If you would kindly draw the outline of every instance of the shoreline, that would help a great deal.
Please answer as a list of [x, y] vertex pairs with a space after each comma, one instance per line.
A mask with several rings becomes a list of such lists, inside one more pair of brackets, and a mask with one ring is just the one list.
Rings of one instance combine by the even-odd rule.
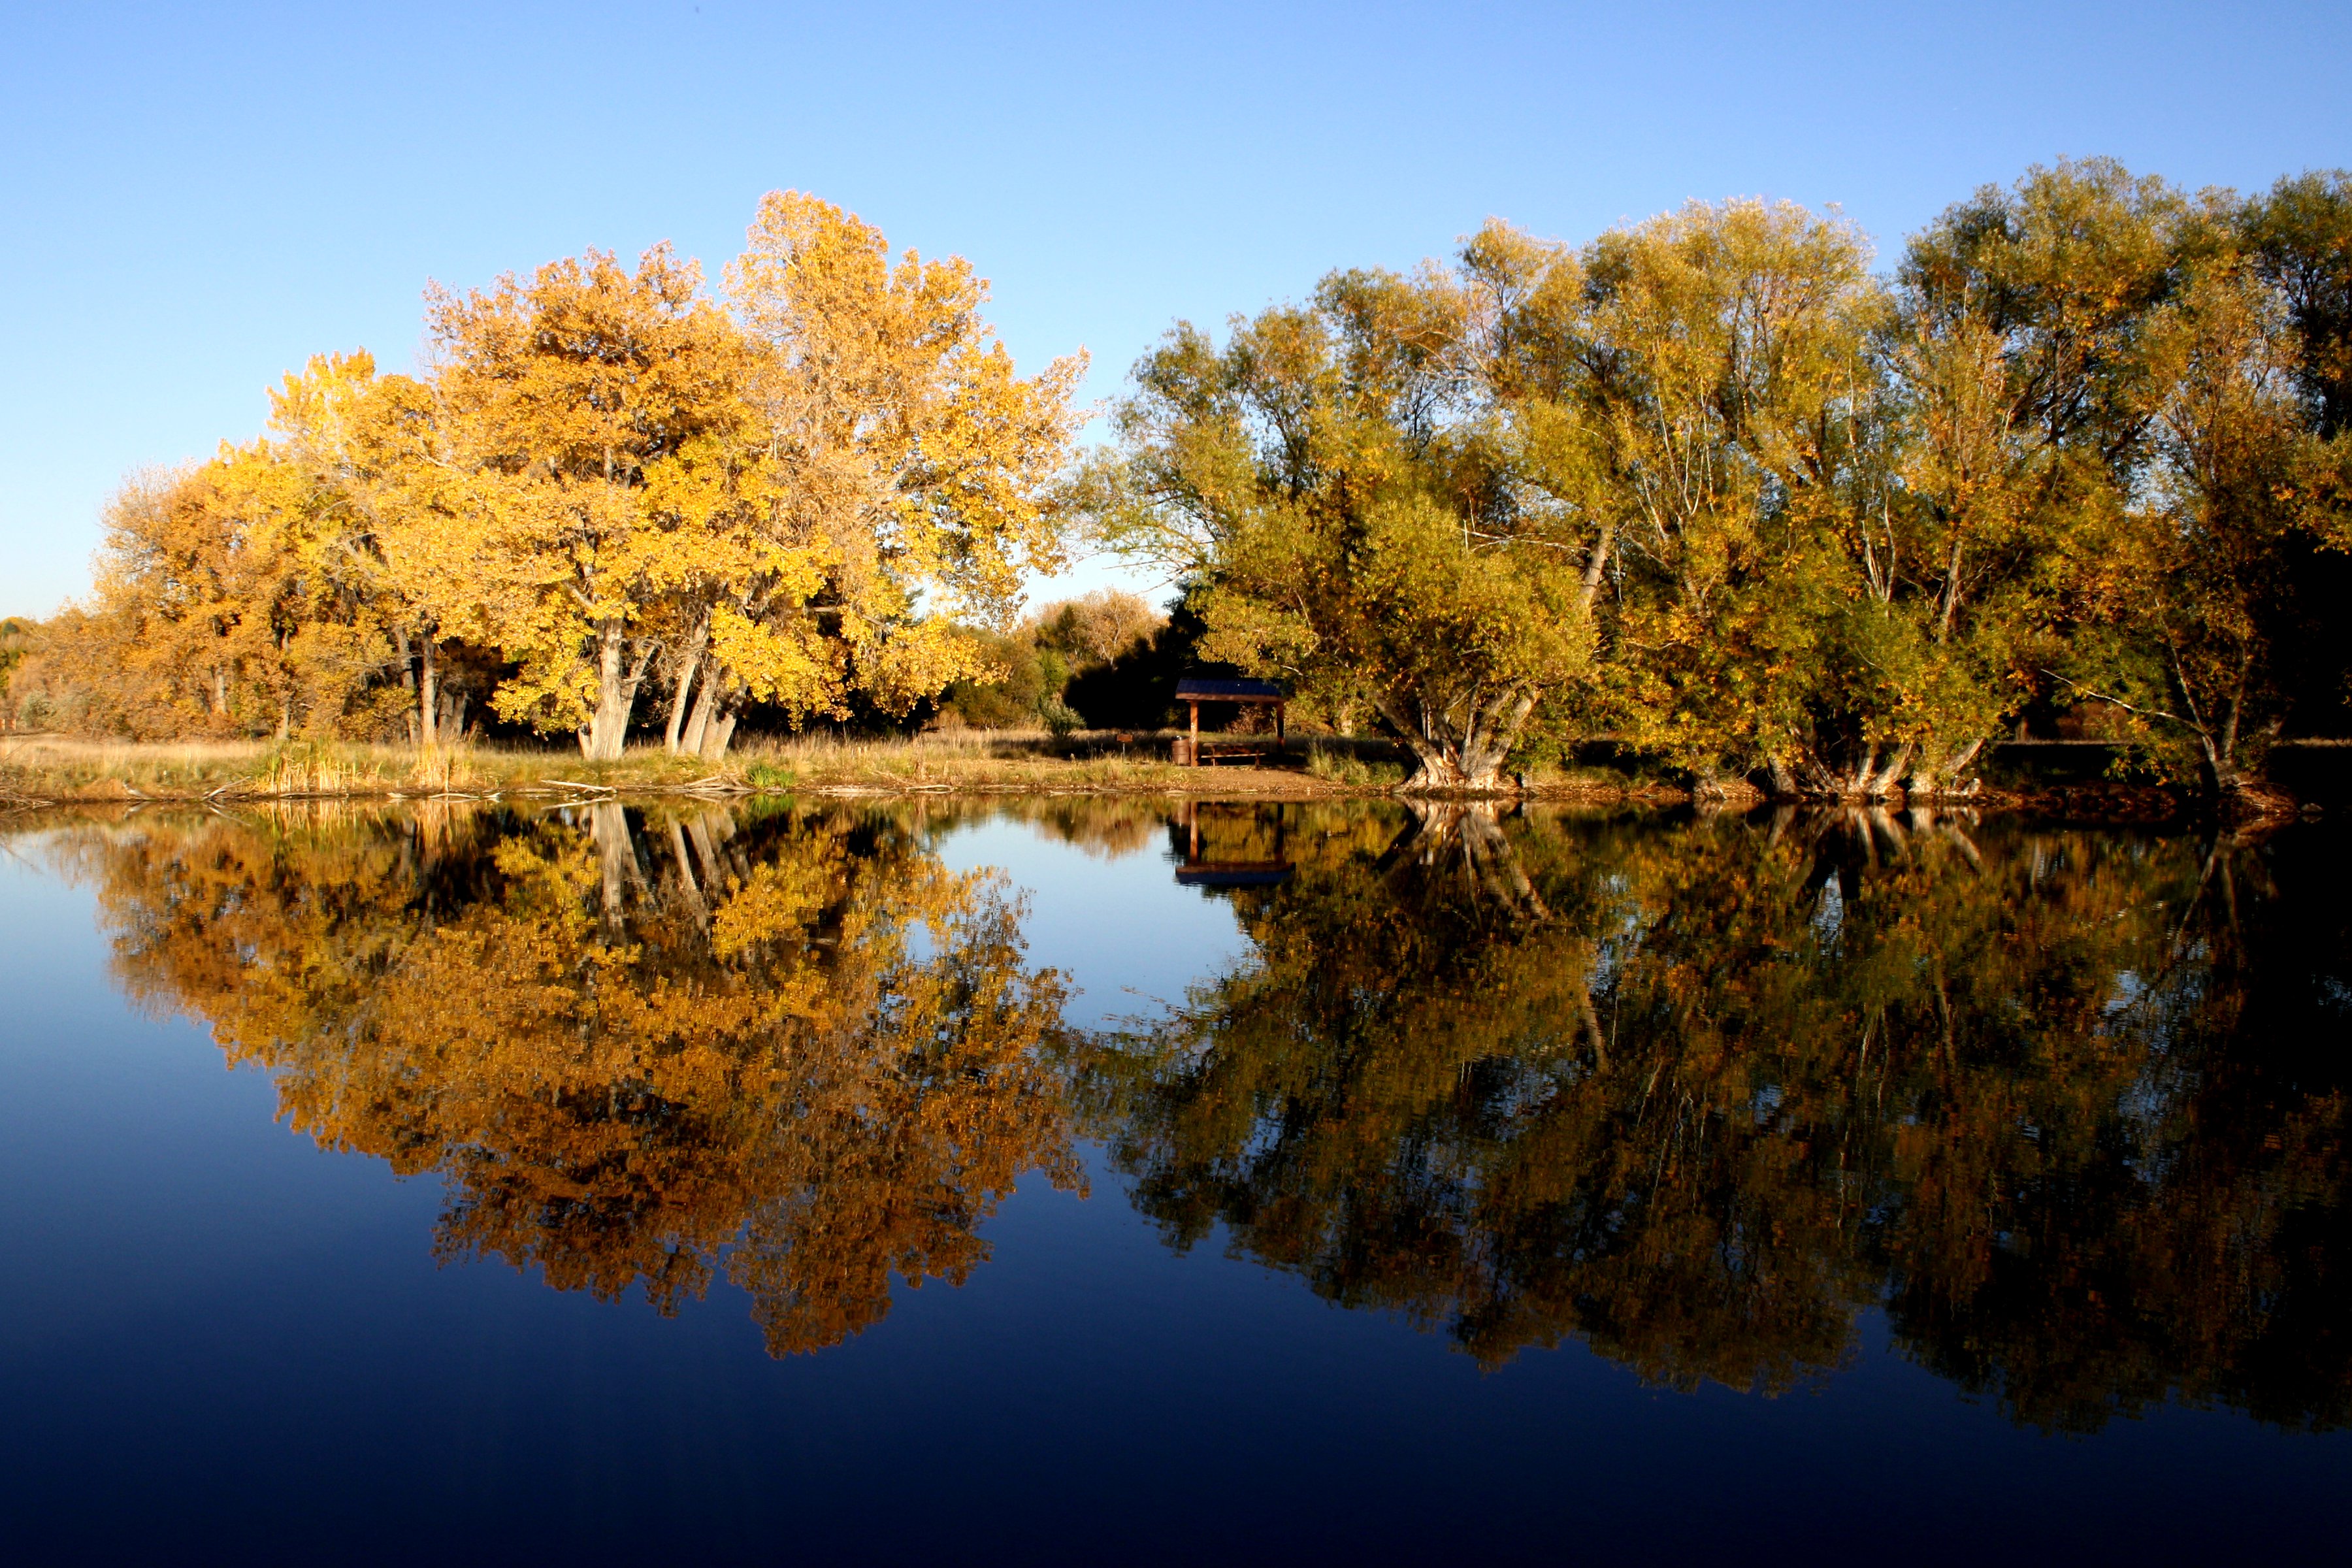
[[63, 808], [272, 803], [583, 802], [607, 798], [732, 800], [786, 795], [855, 798], [908, 796], [1150, 796], [1182, 799], [1539, 803], [1743, 813], [1775, 806], [1813, 810], [2013, 813], [2123, 826], [2193, 822], [2216, 816], [2208, 803], [2165, 786], [2102, 781], [1983, 786], [1972, 795], [1924, 800], [1778, 797], [1747, 787], [1707, 799], [1665, 780], [1599, 769], [1535, 775], [1516, 790], [1465, 795], [1400, 793], [1381, 742], [1314, 738], [1282, 756], [1281, 765], [1183, 766], [1169, 761], [1158, 736], [1108, 733], [1066, 739], [995, 731], [877, 742], [808, 739], [753, 744], [718, 763], [642, 749], [604, 764], [562, 752], [467, 746], [421, 754], [408, 748], [336, 742], [98, 742], [55, 736], [0, 736], [0, 814]]

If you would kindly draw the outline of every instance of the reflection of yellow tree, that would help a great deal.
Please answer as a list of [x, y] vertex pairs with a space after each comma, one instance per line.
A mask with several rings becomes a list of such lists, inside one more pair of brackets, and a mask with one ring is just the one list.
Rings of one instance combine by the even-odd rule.
[[[2302, 1060], [2286, 1069], [2241, 1016], [2252, 997], [2310, 994], [2313, 974], [2286, 966], [2257, 988], [2240, 955], [2277, 945], [2251, 926], [2225, 942], [2205, 858], [2189, 843], [2036, 834], [1978, 843], [1927, 818], [1654, 826], [1472, 815], [1425, 817], [1399, 838], [1290, 830], [1291, 885], [1234, 897], [1257, 952], [1167, 1019], [1089, 1054], [1086, 1097], [1145, 1209], [1182, 1246], [1223, 1225], [1241, 1251], [1300, 1271], [1325, 1295], [1444, 1327], [1487, 1363], [1574, 1333], [1660, 1381], [1783, 1388], [1847, 1355], [1857, 1308], [1885, 1302], [1907, 1352], [2040, 1425], [2081, 1426], [2166, 1395], [2225, 1398], [2280, 1420], [2341, 1420], [2352, 1393], [2338, 1333], [2347, 1271], [2341, 1067]], [[2300, 963], [2341, 965], [2341, 916], [2305, 949]]]
[[444, 1172], [453, 1190], [437, 1246], [443, 1256], [494, 1255], [609, 1298], [639, 1284], [663, 1311], [703, 1289], [723, 1258], [779, 1353], [832, 1344], [887, 1312], [889, 1274], [961, 1281], [987, 1254], [977, 1227], [1026, 1169], [1077, 1180], [1061, 1101], [1037, 1057], [1060, 1012], [1059, 981], [1024, 966], [1016, 908], [989, 879], [950, 874], [888, 816], [779, 815], [743, 826], [719, 813], [640, 824], [612, 805], [567, 822], [472, 819], [429, 844], [413, 819], [385, 819], [318, 842], [225, 825], [123, 836], [98, 856], [124, 973], [138, 994], [208, 1016], [230, 1058], [272, 1068], [287, 1119], [325, 1143], [383, 1156], [403, 1173]]

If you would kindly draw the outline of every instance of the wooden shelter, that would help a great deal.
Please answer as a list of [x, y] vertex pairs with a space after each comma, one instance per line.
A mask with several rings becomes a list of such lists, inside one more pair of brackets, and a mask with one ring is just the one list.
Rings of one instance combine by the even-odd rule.
[[[1186, 678], [1179, 679], [1174, 696], [1188, 709], [1188, 736], [1179, 743], [1179, 761], [1197, 768], [1203, 759], [1200, 738], [1200, 708], [1203, 702], [1223, 702], [1244, 706], [1272, 707], [1275, 718], [1277, 751], [1286, 750], [1286, 698], [1277, 684], [1265, 680]], [[1240, 754], [1246, 748], [1229, 747], [1214, 749], [1220, 754]]]

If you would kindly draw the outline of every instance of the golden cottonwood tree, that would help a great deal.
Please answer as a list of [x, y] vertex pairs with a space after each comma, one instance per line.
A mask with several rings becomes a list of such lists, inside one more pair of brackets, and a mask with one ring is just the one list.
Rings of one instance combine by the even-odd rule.
[[382, 726], [386, 695], [376, 688], [393, 660], [387, 624], [394, 611], [372, 529], [331, 469], [317, 461], [318, 432], [350, 416], [373, 373], [363, 353], [320, 356], [274, 391], [270, 434], [177, 474], [143, 476], [126, 486], [109, 510], [94, 603], [51, 654], [52, 674], [70, 673], [101, 726], [156, 738], [174, 733], [370, 735]]
[[[961, 258], [926, 261], [911, 251], [894, 262], [879, 231], [817, 198], [786, 191], [767, 196], [726, 282], [746, 336], [739, 440], [757, 456], [732, 481], [742, 508], [719, 550], [724, 564], [700, 575], [680, 624], [669, 739], [671, 748], [717, 752], [746, 699], [776, 704], [793, 716], [845, 716], [854, 697], [895, 714], [982, 668], [972, 642], [958, 635], [959, 622], [1000, 619], [1017, 603], [1022, 573], [1061, 565], [1061, 524], [1052, 489], [1077, 421], [1070, 399], [1086, 365], [1083, 354], [1062, 359], [1024, 381], [981, 314], [987, 288]], [[721, 488], [717, 452], [680, 465], [681, 484]]]
[[336, 549], [363, 573], [376, 621], [390, 647], [385, 669], [397, 673], [398, 689], [382, 692], [378, 707], [401, 703], [411, 739], [428, 748], [457, 736], [467, 697], [449, 682], [445, 647], [460, 636], [486, 644], [495, 634], [480, 595], [481, 573], [472, 520], [460, 502], [465, 487], [433, 389], [405, 375], [376, 375], [371, 355], [362, 353], [315, 358], [307, 372], [272, 393], [272, 428], [283, 436], [280, 453], [312, 495], [336, 516]]
[[135, 475], [112, 499], [104, 516], [105, 536], [97, 559], [92, 603], [60, 618], [59, 635], [45, 661], [47, 676], [79, 693], [91, 727], [145, 739], [182, 734], [236, 734], [253, 715], [246, 681], [248, 662], [259, 652], [247, 620], [251, 602], [233, 529], [216, 503], [215, 472], [195, 469]]
[[958, 620], [1000, 616], [1017, 600], [1022, 571], [1059, 564], [1059, 520], [1049, 491], [1076, 420], [1069, 405], [1082, 357], [1022, 381], [979, 313], [986, 290], [962, 260], [892, 262], [878, 232], [813, 197], [772, 195], [728, 277], [741, 326], [700, 294], [698, 270], [656, 248], [630, 274], [604, 254], [544, 267], [528, 285], [509, 278], [488, 294], [435, 297], [436, 443], [429, 495], [413, 492], [397, 559], [474, 585], [464, 624], [523, 667], [495, 699], [500, 713], [545, 727], [575, 726], [587, 756], [617, 756], [642, 685], [660, 659], [670, 675], [669, 746], [718, 755], [747, 700], [777, 704], [792, 717], [845, 716], [854, 696], [897, 713], [977, 668]]
[[492, 699], [500, 714], [541, 728], [574, 730], [585, 756], [603, 761], [619, 756], [640, 688], [664, 637], [677, 636], [676, 601], [708, 574], [706, 497], [680, 477], [689, 451], [742, 442], [749, 435], [741, 339], [725, 315], [700, 295], [698, 268], [657, 246], [630, 272], [607, 252], [544, 265], [527, 282], [509, 276], [487, 292], [433, 294], [427, 314], [436, 363], [433, 382], [454, 478], [441, 500], [465, 524], [421, 542], [462, 552], [444, 571], [469, 570], [477, 582], [475, 615], [520, 670]]

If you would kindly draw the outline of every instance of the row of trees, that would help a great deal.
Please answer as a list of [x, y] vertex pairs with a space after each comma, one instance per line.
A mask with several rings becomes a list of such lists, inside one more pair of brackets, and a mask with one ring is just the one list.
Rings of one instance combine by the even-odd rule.
[[1180, 635], [1172, 639], [1170, 619], [1137, 595], [1105, 588], [1076, 599], [1047, 604], [1005, 632], [975, 634], [992, 666], [985, 676], [954, 682], [940, 699], [938, 719], [943, 727], [1005, 728], [1041, 724], [1060, 734], [1080, 728], [1155, 727], [1161, 722], [1172, 692], [1175, 671], [1189, 658], [1190, 646]]
[[[650, 686], [671, 749], [719, 752], [747, 703], [771, 704], [783, 721], [912, 712], [947, 690], [968, 719], [1067, 720], [1067, 649], [1001, 635], [1026, 573], [1057, 567], [1075, 531], [1180, 584], [1174, 627], [1127, 688], [1147, 699], [1171, 661], [1195, 658], [1288, 680], [1314, 711], [1373, 715], [1418, 755], [1421, 787], [1493, 787], [1513, 753], [1605, 734], [1724, 789], [1752, 776], [1785, 794], [1864, 796], [1963, 791], [1988, 742], [2022, 720], [2067, 721], [2222, 794], [2259, 800], [2271, 742], [2342, 726], [2352, 655], [2329, 610], [2352, 584], [2352, 175], [2304, 175], [2247, 200], [2082, 162], [1977, 193], [1912, 239], [1889, 277], [1851, 224], [1781, 203], [1698, 204], [1571, 247], [1492, 223], [1448, 266], [1333, 273], [1307, 302], [1235, 321], [1223, 343], [1184, 323], [1139, 363], [1110, 445], [1071, 466], [1076, 358], [1021, 380], [979, 314], [985, 289], [961, 260], [894, 259], [871, 226], [805, 195], [769, 196], [717, 302], [666, 248], [629, 269], [594, 253], [475, 294], [433, 293], [425, 373], [379, 376], [366, 355], [320, 358], [277, 394], [270, 435], [193, 470], [135, 481], [114, 506], [95, 600], [49, 626], [14, 685], [57, 721], [131, 735], [398, 731], [432, 744], [483, 700], [501, 717], [616, 756]], [[1158, 722], [1150, 700], [1104, 701], [1116, 724]]]
[[962, 259], [893, 258], [880, 232], [820, 200], [782, 192], [765, 198], [719, 302], [706, 296], [698, 267], [656, 247], [634, 269], [594, 251], [476, 293], [430, 292], [426, 369], [417, 377], [379, 374], [367, 353], [319, 357], [274, 395], [269, 434], [192, 469], [134, 479], [111, 508], [93, 602], [52, 624], [17, 695], [46, 701], [51, 720], [129, 735], [398, 732], [434, 745], [482, 699], [505, 721], [576, 736], [588, 757], [616, 757], [648, 685], [667, 697], [668, 747], [719, 754], [747, 702], [772, 704], [795, 721], [866, 706], [898, 713], [986, 665], [961, 626], [1004, 616], [1027, 573], [1060, 565], [1062, 532], [1053, 486], [1067, 458], [1082, 356], [1022, 379], [981, 314], [987, 289]]
[[1307, 302], [1235, 320], [1223, 344], [1184, 324], [1140, 363], [1110, 451], [1085, 473], [1086, 505], [1110, 545], [1195, 584], [1208, 655], [1371, 710], [1417, 753], [1425, 784], [1486, 786], [1530, 738], [1610, 734], [1686, 768], [1705, 787], [1755, 773], [1785, 793], [1872, 796], [1961, 788], [1987, 743], [2024, 715], [2076, 710], [2093, 727], [2225, 794], [2259, 790], [2263, 750], [2291, 722], [2326, 732], [2342, 722], [2352, 648], [2330, 613], [2347, 587], [2352, 362], [2352, 177], [2288, 179], [2261, 199], [2183, 191], [2104, 161], [2061, 164], [1960, 202], [1909, 243], [1892, 279], [1873, 275], [1869, 244], [1849, 223], [1781, 203], [1698, 204], [1571, 247], [1490, 224], [1450, 267], [1334, 272]]

